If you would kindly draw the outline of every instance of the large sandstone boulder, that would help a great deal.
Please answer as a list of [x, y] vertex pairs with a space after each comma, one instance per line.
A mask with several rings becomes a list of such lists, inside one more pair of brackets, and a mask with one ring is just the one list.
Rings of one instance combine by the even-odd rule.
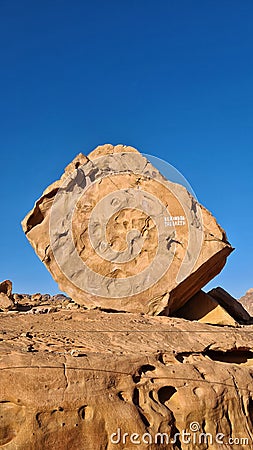
[[42, 315], [26, 313], [0, 313], [1, 322], [0, 339], [0, 447], [6, 450], [134, 450], [197, 450], [229, 448], [233, 450], [253, 448], [253, 357], [252, 326], [237, 328], [207, 325], [169, 317], [153, 317], [130, 313], [110, 313], [80, 309], [75, 311], [64, 310]]
[[80, 154], [68, 165], [62, 177], [47, 188], [22, 223], [23, 229], [29, 241], [58, 284], [61, 290], [65, 292], [75, 301], [89, 308], [99, 307], [108, 310], [117, 310], [147, 313], [152, 315], [163, 314], [171, 314], [182, 306], [222, 269], [232, 249], [223, 230], [217, 223], [214, 217], [182, 186], [165, 179], [151, 163], [132, 147], [105, 145], [94, 150], [88, 157]]

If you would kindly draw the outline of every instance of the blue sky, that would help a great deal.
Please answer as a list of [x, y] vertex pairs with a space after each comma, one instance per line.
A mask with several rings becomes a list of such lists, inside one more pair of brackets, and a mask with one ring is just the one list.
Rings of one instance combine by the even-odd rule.
[[224, 228], [235, 250], [222, 273], [209, 286], [221, 285], [238, 298], [253, 285], [252, 253], [253, 137], [253, 4], [251, 0], [190, 1], [186, 0], [136, 1], [78, 1], [51, 0], [35, 1], [0, 0], [0, 35], [1, 57], [0, 71], [1, 93], [0, 107], [1, 203], [0, 239], [1, 247], [0, 279], [12, 279], [15, 292], [58, 292], [57, 286], [30, 246], [21, 229], [20, 222], [46, 186], [59, 177], [63, 169], [79, 151], [86, 153], [101, 143], [122, 143], [135, 146], [142, 152], [164, 159], [177, 168], [189, 181], [199, 200], [213, 213]]

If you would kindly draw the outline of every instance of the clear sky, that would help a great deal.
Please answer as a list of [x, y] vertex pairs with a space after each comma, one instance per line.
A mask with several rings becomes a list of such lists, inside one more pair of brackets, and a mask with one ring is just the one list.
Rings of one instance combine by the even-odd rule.
[[253, 285], [252, 242], [253, 209], [252, 205], [253, 183], [253, 2], [249, 0], [193, 0], [125, 1], [45, 0], [41, 1], [0, 0], [0, 36], [1, 56], [0, 71], [1, 93], [0, 97], [1, 203], [0, 240], [1, 247], [0, 280], [8, 278], [13, 281], [14, 292], [59, 292], [57, 286], [32, 249], [21, 229], [20, 222], [47, 185], [59, 177], [64, 167], [80, 152], [87, 153], [99, 144], [108, 143], [133, 145], [141, 151], [164, 159], [177, 168], [188, 180], [200, 201], [214, 214], [227, 233], [229, 240], [236, 249], [231, 255], [223, 272], [209, 286], [221, 285], [237, 298]]

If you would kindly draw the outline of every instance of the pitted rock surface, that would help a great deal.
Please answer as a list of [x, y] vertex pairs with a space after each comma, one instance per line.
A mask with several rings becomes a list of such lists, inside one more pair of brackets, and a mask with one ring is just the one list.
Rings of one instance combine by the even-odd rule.
[[164, 314], [169, 315], [181, 307], [222, 269], [232, 248], [228, 242], [224, 231], [217, 223], [214, 217], [182, 186], [165, 179], [153, 165], [134, 148], [121, 145], [115, 146], [105, 145], [97, 148], [87, 157], [80, 153], [66, 169], [61, 179], [49, 186], [22, 223], [25, 234], [38, 255], [59, 285], [60, 289], [76, 302], [88, 308], [100, 307], [113, 310], [145, 313], [153, 315]]

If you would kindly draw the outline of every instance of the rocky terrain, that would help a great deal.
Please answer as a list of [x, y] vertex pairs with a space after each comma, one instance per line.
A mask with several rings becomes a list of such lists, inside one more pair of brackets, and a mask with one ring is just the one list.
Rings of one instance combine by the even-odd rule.
[[66, 295], [30, 294], [13, 293], [12, 282], [8, 279], [0, 283], [0, 448], [7, 450], [131, 450], [135, 448], [157, 450], [253, 449], [253, 321], [250, 301], [252, 289], [239, 301], [220, 287], [204, 293], [205, 284], [221, 270], [232, 250], [225, 233], [210, 213], [193, 199], [183, 187], [167, 181], [132, 147], [106, 145], [97, 148], [87, 157], [81, 154], [67, 167], [61, 179], [49, 186], [23, 221], [23, 229], [36, 252]]
[[[0, 369], [1, 373], [0, 397], [1, 421], [0, 445], [7, 449], [93, 449], [133, 448], [132, 442], [112, 444], [110, 436], [120, 428], [123, 432], [143, 434], [147, 432], [153, 437], [161, 431], [172, 437], [177, 430], [189, 429], [191, 422], [197, 422], [202, 430], [213, 434], [224, 433], [224, 443], [232, 436], [239, 438], [247, 437], [252, 443], [253, 411], [253, 378], [252, 325], [233, 327], [226, 326], [220, 327], [164, 316], [154, 317], [130, 313], [113, 313], [74, 307], [74, 303], [62, 296], [44, 299], [39, 307], [38, 294], [20, 302], [17, 310], [1, 313], [0, 347], [1, 351]], [[186, 449], [197, 447], [193, 445], [184, 445], [179, 438], [176, 444], [162, 446], [153, 444], [150, 448]], [[146, 444], [142, 443], [138, 448], [149, 448]], [[26, 310], [20, 310], [21, 305], [26, 306]], [[210, 448], [204, 444], [198, 448]], [[239, 448], [230, 444], [229, 448]]]
[[[123, 450], [135, 448], [128, 438], [126, 442], [112, 443], [110, 438], [119, 428], [122, 433], [137, 433], [141, 436], [147, 433], [155, 439], [156, 433], [165, 433], [172, 439], [176, 432], [188, 431], [191, 423], [198, 422], [200, 431], [210, 433], [215, 437], [217, 433], [224, 433], [224, 443], [230, 438], [248, 438], [248, 445], [244, 448], [253, 448], [253, 376], [252, 325], [216, 326], [183, 319], [160, 316], [154, 317], [131, 313], [116, 313], [85, 309], [74, 305], [69, 299], [64, 299], [62, 304], [57, 302], [61, 297], [44, 300], [40, 307], [32, 295], [30, 304], [27, 297], [22, 311], [20, 302], [17, 310], [1, 313], [0, 346], [1, 355], [0, 364], [1, 377], [0, 392], [0, 446], [6, 449], [28, 450], [33, 449], [75, 449], [94, 450], [119, 448]], [[163, 445], [142, 443], [136, 447], [142, 449], [190, 449], [223, 448], [216, 443], [209, 445], [184, 444], [179, 435], [176, 443]], [[227, 448], [241, 448], [231, 444]]]

